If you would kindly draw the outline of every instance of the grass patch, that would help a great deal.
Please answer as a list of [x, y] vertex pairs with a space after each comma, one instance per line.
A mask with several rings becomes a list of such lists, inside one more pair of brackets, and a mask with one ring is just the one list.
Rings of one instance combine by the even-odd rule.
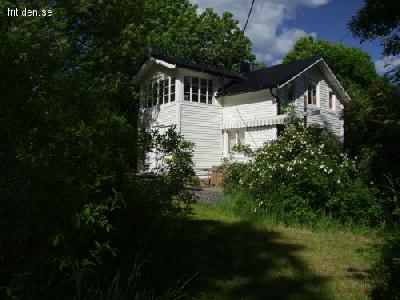
[[370, 287], [370, 270], [376, 253], [376, 238], [356, 234], [348, 231], [323, 230], [289, 227], [275, 223], [272, 218], [265, 221], [249, 219], [238, 215], [225, 203], [215, 204], [196, 204], [193, 218], [186, 230], [193, 231], [196, 242], [191, 246], [196, 258], [187, 263], [192, 267], [197, 264], [202, 271], [189, 285], [188, 295], [196, 299], [368, 299]]

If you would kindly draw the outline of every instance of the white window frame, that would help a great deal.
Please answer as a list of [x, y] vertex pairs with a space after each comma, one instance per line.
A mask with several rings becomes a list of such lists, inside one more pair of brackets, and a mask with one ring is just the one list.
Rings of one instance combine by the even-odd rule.
[[[226, 141], [227, 145], [226, 149], [227, 149], [226, 153], [228, 154], [232, 153], [231, 149], [237, 145], [238, 145], [240, 141], [239, 136], [240, 133], [243, 133], [243, 142], [240, 144], [245, 145], [246, 143], [246, 132], [247, 131], [238, 129], [239, 130], [232, 130], [226, 131]], [[233, 134], [231, 133], [235, 134], [235, 143], [231, 148], [230, 145], [229, 134]]]
[[[337, 99], [336, 95], [331, 88], [329, 88], [328, 93], [328, 97], [327, 106], [329, 111], [336, 111], [336, 99]], [[332, 92], [332, 108], [329, 107], [330, 95]]]
[[[319, 82], [314, 81], [312, 80], [308, 80], [307, 84], [306, 93], [307, 102], [307, 106], [312, 107], [320, 107], [320, 86]], [[316, 96], [316, 104], [311, 103], [310, 105], [309, 100], [309, 85], [311, 84], [315, 86]]]
[[[152, 107], [175, 102], [177, 93], [176, 84], [177, 80], [176, 76], [160, 75], [154, 77], [146, 83], [146, 87], [145, 85], [147, 96], [148, 97], [146, 101], [146, 107]], [[167, 94], [167, 98], [164, 92], [166, 91], [164, 84], [161, 88], [161, 84], [168, 82]], [[175, 94], [174, 101], [171, 101], [172, 95]], [[173, 94], [172, 92], [172, 84], [175, 87]], [[160, 99], [162, 102], [161, 104]], [[174, 84], [171, 83], [173, 83], [174, 80]], [[148, 104], [151, 103], [151, 105]]]
[[[213, 103], [213, 98], [214, 94], [213, 87], [213, 81], [210, 79], [195, 76], [185, 75], [183, 77], [183, 96], [184, 101], [202, 104], [208, 105], [212, 105]], [[201, 86], [202, 88], [201, 81], [205, 79], [207, 83], [206, 88], [206, 92], [205, 97], [206, 95], [205, 103], [201, 101]], [[193, 78], [195, 78], [198, 80], [197, 91], [197, 101], [193, 101]], [[185, 101], [185, 93], [186, 79], [189, 78], [188, 83], [189, 85], [190, 83], [189, 94], [189, 99]]]

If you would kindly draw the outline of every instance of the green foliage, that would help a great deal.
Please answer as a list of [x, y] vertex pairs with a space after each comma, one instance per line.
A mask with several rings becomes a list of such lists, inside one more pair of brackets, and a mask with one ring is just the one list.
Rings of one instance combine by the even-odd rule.
[[[388, 77], [375, 83], [369, 90], [370, 98], [362, 100], [366, 108], [356, 124], [360, 134], [358, 139], [364, 139], [368, 134], [368, 140], [362, 141], [355, 139], [355, 143], [359, 143], [360, 147], [371, 153], [373, 170], [376, 174], [384, 174], [378, 177], [389, 199], [386, 205], [390, 230], [381, 251], [381, 259], [376, 267], [375, 286], [373, 293], [373, 298], [380, 299], [400, 299], [400, 291], [399, 287], [400, 277], [400, 268], [399, 259], [400, 245], [399, 190], [399, 158], [398, 154], [400, 149], [399, 140], [400, 100], [400, 65], [385, 75]], [[399, 35], [400, 20], [398, 16], [398, 9], [400, 1], [374, 1], [366, 0], [364, 5], [351, 20], [348, 25], [354, 36], [362, 41], [380, 39], [384, 48], [383, 55], [388, 56], [398, 56], [400, 52]], [[394, 86], [389, 85], [389, 80]]]
[[[372, 293], [372, 299], [400, 299], [400, 288], [399, 284], [400, 272], [400, 231], [399, 220], [397, 224], [388, 232], [384, 243], [381, 247], [381, 255], [379, 260], [375, 267], [374, 286]], [[395, 217], [400, 218], [400, 212], [397, 208], [394, 213]]]
[[247, 163], [228, 162], [225, 174], [225, 186], [228, 192], [246, 191], [255, 199], [254, 212], [266, 210], [274, 212], [299, 222], [303, 222], [315, 219], [320, 215], [329, 215], [343, 222], [357, 222], [367, 224], [376, 223], [382, 216], [382, 207], [377, 197], [378, 192], [371, 182], [365, 183], [359, 177], [360, 171], [357, 167], [356, 162], [341, 152], [340, 142], [319, 128], [302, 129], [300, 120], [296, 120], [285, 128], [283, 133], [278, 139], [267, 144], [256, 152], [254, 158]]
[[[153, 240], [170, 235], [170, 231], [189, 210], [193, 197], [185, 188], [193, 177], [191, 145], [172, 129], [162, 134], [158, 132], [148, 133], [138, 128], [139, 96], [137, 87], [132, 84], [132, 79], [147, 56], [149, 46], [176, 56], [184, 56], [193, 61], [217, 65], [221, 60], [228, 68], [244, 59], [254, 60], [249, 41], [229, 14], [220, 17], [210, 10], [198, 15], [195, 7], [185, 0], [175, 1], [124, 1], [118, 4], [90, 0], [73, 3], [66, 1], [0, 1], [0, 11], [5, 12], [9, 8], [53, 9], [53, 16], [44, 18], [4, 17], [0, 18], [0, 70], [2, 97], [0, 104], [0, 215], [1, 222], [0, 267], [0, 298], [5, 295], [17, 298], [81, 298], [94, 287], [104, 294], [118, 273], [123, 283], [127, 281], [135, 265], [136, 253], [145, 246], [146, 255], [139, 264], [148, 278], [158, 272], [142, 262], [151, 259]], [[139, 172], [143, 160], [150, 151], [159, 152], [161, 159], [159, 168], [150, 172]], [[138, 296], [145, 286], [141, 277], [134, 289]], [[154, 286], [156, 297], [169, 287]]]
[[349, 151], [354, 155], [359, 155], [368, 152], [371, 157], [372, 174], [374, 174], [374, 181], [384, 183], [386, 175], [390, 174], [395, 177], [399, 176], [400, 164], [399, 154], [400, 144], [400, 101], [400, 90], [392, 85], [384, 78], [375, 80], [366, 90], [367, 95], [358, 98], [351, 101], [348, 106], [346, 113], [346, 120], [348, 120], [346, 145]]
[[239, 65], [245, 60], [254, 61], [255, 57], [252, 53], [250, 40], [246, 37], [241, 29], [237, 20], [233, 19], [233, 15], [228, 12], [219, 15], [209, 8], [199, 14], [196, 5], [190, 4], [188, 0], [166, 0], [162, 1], [152, 0], [146, 2], [146, 9], [154, 15], [147, 21], [146, 28], [151, 29], [148, 35], [148, 44], [154, 51], [164, 53], [174, 57], [180, 57], [196, 63], [219, 67], [231, 70], [239, 71]]
[[321, 55], [335, 74], [335, 75], [353, 98], [365, 94], [365, 90], [373, 81], [377, 79], [377, 75], [374, 64], [369, 54], [358, 48], [353, 48], [345, 46], [341, 44], [334, 44], [322, 39], [316, 39], [311, 36], [300, 38], [295, 44], [292, 49], [285, 57], [283, 62], [285, 63], [312, 56]]
[[[398, 0], [389, 1], [377, 0], [366, 0], [364, 5], [351, 20], [347, 25], [355, 37], [360, 39], [361, 42], [378, 39], [382, 42], [384, 56], [398, 56], [400, 53], [400, 35], [399, 37], [400, 22], [397, 11], [400, 6], [400, 1]], [[394, 84], [400, 87], [400, 67], [395, 65], [395, 68], [388, 74]]]

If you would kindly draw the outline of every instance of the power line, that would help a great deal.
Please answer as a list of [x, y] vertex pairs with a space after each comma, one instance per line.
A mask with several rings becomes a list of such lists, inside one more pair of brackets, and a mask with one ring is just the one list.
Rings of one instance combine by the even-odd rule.
[[347, 30], [346, 34], [339, 40], [339, 44], [340, 43], [345, 39], [346, 39], [346, 37], [350, 34], [350, 30]]
[[249, 11], [245, 25], [243, 31], [245, 31], [247, 27], [249, 20], [250, 17], [252, 12], [255, 0], [252, 0], [251, 6]]

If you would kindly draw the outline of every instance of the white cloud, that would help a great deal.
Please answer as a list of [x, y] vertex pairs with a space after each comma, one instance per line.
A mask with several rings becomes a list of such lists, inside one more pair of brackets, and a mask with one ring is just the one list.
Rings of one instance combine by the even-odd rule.
[[400, 65], [400, 57], [388, 56], [386, 56], [379, 60], [375, 61], [375, 65], [376, 69], [379, 74], [384, 74], [387, 72]]
[[[270, 64], [280, 60], [292, 47], [299, 37], [309, 35], [315, 36], [315, 33], [305, 31], [299, 28], [287, 28], [283, 27], [285, 21], [295, 19], [297, 11], [300, 6], [317, 7], [328, 3], [331, 0], [257, 0], [254, 5], [252, 14], [246, 30], [246, 34], [252, 42], [253, 46], [253, 50], [259, 60], [266, 61]], [[250, 1], [240, 0], [192, 0], [192, 3], [197, 4], [200, 10], [210, 7], [214, 9], [218, 14], [227, 11], [232, 13], [235, 19], [239, 20], [241, 27], [243, 28], [250, 6]]]

